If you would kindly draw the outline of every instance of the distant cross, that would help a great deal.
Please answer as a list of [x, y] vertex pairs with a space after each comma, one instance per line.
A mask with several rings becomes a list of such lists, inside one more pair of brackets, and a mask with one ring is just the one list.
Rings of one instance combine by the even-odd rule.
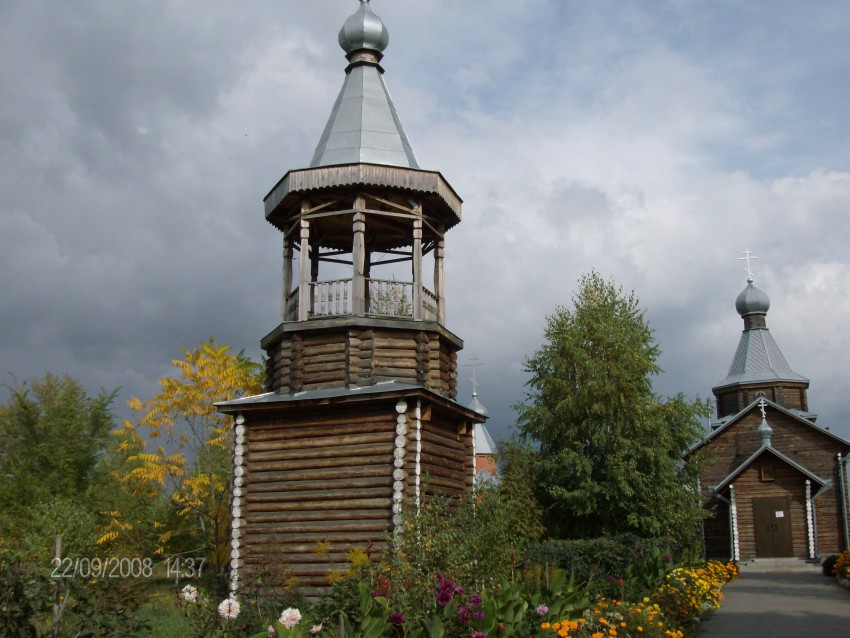
[[761, 398], [758, 404], [762, 414], [763, 420], [766, 420], [766, 409], [765, 409], [767, 404], [764, 398]]
[[472, 367], [472, 376], [471, 378], [473, 386], [473, 395], [477, 395], [477, 390], [478, 384], [476, 380], [476, 371], [477, 367], [480, 367], [486, 364], [480, 362], [480, 361], [477, 357], [473, 355], [470, 359], [470, 363], [465, 365], [464, 367]]
[[751, 268], [751, 259], [758, 259], [758, 257], [752, 254], [752, 252], [747, 247], [743, 253], [746, 256], [737, 258], [739, 260], [746, 260], [747, 264], [746, 270], [748, 274], [748, 281], [753, 281], [754, 277]]

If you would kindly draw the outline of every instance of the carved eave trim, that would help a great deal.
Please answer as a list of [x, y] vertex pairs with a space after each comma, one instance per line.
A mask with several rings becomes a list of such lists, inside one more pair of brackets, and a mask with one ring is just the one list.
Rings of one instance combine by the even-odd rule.
[[288, 171], [264, 199], [266, 219], [272, 221], [291, 208], [300, 212], [299, 196], [312, 192], [326, 190], [361, 186], [391, 188], [434, 196], [442, 209], [440, 213], [445, 217], [446, 228], [450, 228], [461, 221], [462, 200], [439, 172], [391, 166], [359, 163], [294, 170]]

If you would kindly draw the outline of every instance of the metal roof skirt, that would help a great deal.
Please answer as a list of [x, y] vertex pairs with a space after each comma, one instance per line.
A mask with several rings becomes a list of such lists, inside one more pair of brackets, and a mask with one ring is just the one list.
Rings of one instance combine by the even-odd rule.
[[719, 390], [733, 385], [765, 382], [786, 381], [809, 384], [810, 380], [792, 371], [778, 346], [767, 328], [751, 328], [743, 331], [727, 376], [713, 390]]
[[291, 393], [271, 392], [214, 403], [220, 412], [235, 413], [245, 409], [258, 409], [275, 405], [320, 404], [340, 403], [410, 394], [419, 394], [453, 409], [462, 412], [473, 421], [481, 422], [482, 416], [453, 400], [420, 385], [389, 380], [379, 382], [369, 386], [357, 386], [345, 388], [332, 388], [314, 389]]

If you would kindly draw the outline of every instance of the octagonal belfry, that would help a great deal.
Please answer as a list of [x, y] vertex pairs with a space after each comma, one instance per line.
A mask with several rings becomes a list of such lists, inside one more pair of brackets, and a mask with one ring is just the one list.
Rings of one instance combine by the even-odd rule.
[[[266, 199], [266, 218], [284, 233], [281, 325], [261, 342], [268, 356], [267, 390], [298, 392], [305, 389], [357, 386], [395, 379], [422, 384], [448, 397], [456, 397], [457, 354], [463, 342], [445, 328], [444, 255], [445, 231], [459, 222], [461, 201], [439, 173], [410, 168], [362, 163], [289, 171]], [[374, 276], [375, 266], [409, 263], [407, 278], [383, 278]], [[426, 287], [423, 258], [433, 252], [433, 287]], [[331, 269], [335, 276], [322, 276]]]
[[316, 595], [329, 586], [328, 573], [347, 569], [346, 556], [352, 549], [372, 550], [375, 559], [386, 546], [388, 533], [402, 531], [405, 514], [415, 510], [428, 490], [459, 496], [472, 489], [474, 478], [474, 426], [486, 417], [457, 403], [457, 354], [464, 343], [445, 327], [444, 234], [461, 220], [461, 199], [439, 172], [421, 170], [383, 80], [382, 55], [389, 41], [387, 29], [364, 0], [357, 11], [347, 19], [338, 37], [347, 59], [346, 78], [308, 169], [288, 171], [265, 198], [265, 216], [283, 235], [283, 274], [280, 324], [260, 342], [267, 355], [265, 394], [220, 403], [219, 410], [234, 415], [236, 425], [231, 551], [231, 588], [235, 590], [283, 586], [294, 576], [305, 595]]

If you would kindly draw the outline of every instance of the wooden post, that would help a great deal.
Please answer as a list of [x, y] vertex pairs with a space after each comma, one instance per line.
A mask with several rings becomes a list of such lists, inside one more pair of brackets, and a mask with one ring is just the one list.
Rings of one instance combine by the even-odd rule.
[[362, 212], [365, 208], [365, 199], [361, 196], [356, 196], [353, 208], [357, 211], [353, 217], [353, 234], [352, 257], [353, 264], [352, 299], [353, 312], [354, 316], [363, 316], [366, 312], [365, 252], [365, 241], [366, 215]]
[[434, 292], [437, 299], [437, 321], [441, 324], [445, 325], [445, 292], [444, 269], [444, 253], [445, 249], [444, 230], [443, 226], [440, 226], [439, 231], [441, 235], [435, 246], [434, 253]]
[[299, 287], [298, 321], [307, 321], [310, 307], [310, 301], [311, 297], [308, 277], [310, 260], [309, 250], [310, 228], [310, 222], [302, 219], [301, 222], [301, 229]]
[[413, 252], [412, 257], [413, 291], [413, 320], [422, 320], [422, 318], [422, 228], [423, 221], [421, 217], [422, 212], [421, 203], [415, 208], [418, 218], [413, 221]]
[[288, 299], [292, 291], [292, 268], [293, 246], [292, 239], [284, 236], [283, 243], [282, 295], [281, 312], [281, 320], [284, 321], [288, 320], [287, 313], [287, 305]]

